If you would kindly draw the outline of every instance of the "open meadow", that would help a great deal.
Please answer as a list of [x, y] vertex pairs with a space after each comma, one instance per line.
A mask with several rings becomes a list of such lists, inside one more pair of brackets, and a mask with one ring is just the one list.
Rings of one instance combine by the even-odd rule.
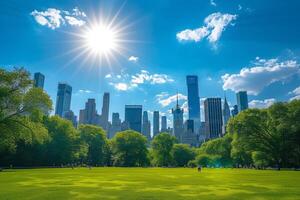
[[36, 169], [6, 170], [0, 173], [0, 200], [23, 200], [34, 199], [38, 200], [71, 199], [118, 199], [139, 200], [168, 199], [172, 200], [187, 199], [217, 200], [226, 199], [230, 200], [241, 199], [248, 199], [262, 200], [266, 199], [275, 200], [291, 200], [300, 199], [300, 172], [290, 171], [255, 170], [239, 169], [204, 169], [199, 174], [196, 169], [184, 168], [94, 168], [90, 169], [84, 168], [77, 168], [73, 169], [67, 168], [57, 169]]

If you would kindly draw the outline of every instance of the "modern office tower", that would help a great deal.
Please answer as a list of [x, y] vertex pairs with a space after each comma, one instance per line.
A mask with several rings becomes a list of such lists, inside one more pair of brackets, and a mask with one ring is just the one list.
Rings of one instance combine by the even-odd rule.
[[195, 130], [197, 133], [200, 127], [200, 102], [199, 95], [198, 80], [198, 76], [194, 75], [188, 75], [187, 77], [186, 75], [186, 80], [188, 92], [188, 109], [189, 119], [194, 120]]
[[[110, 94], [107, 92], [105, 92], [103, 96], [102, 112], [101, 115], [103, 125], [104, 125], [108, 124], [109, 112], [109, 108]], [[103, 128], [105, 128], [104, 126]]]
[[142, 132], [142, 133], [148, 140], [149, 142], [151, 139], [151, 124], [149, 119], [148, 118], [148, 112], [146, 111], [144, 111], [143, 114]]
[[159, 111], [154, 111], [153, 114], [153, 137], [155, 137], [158, 133], [159, 135], [160, 130], [159, 125]]
[[206, 141], [206, 135], [207, 137], [206, 132], [205, 122], [201, 122], [198, 136], [198, 140], [200, 144]]
[[223, 107], [222, 113], [223, 117], [223, 136], [226, 132], [226, 127], [227, 123], [230, 118], [230, 110], [227, 100], [227, 99], [225, 96]]
[[44, 87], [44, 83], [45, 77], [42, 73], [38, 72], [34, 74], [34, 87], [35, 87], [43, 89]]
[[167, 132], [167, 117], [166, 116], [162, 116], [161, 119], [161, 132]]
[[86, 117], [85, 115], [86, 115], [85, 109], [81, 109], [79, 112], [79, 124], [85, 124], [85, 122], [86, 120], [85, 121]]
[[125, 120], [128, 124], [130, 129], [141, 133], [142, 129], [142, 105], [125, 105]]
[[220, 137], [222, 134], [222, 111], [221, 98], [207, 98], [204, 102], [205, 121], [206, 129], [206, 134], [208, 134], [208, 138], [210, 139]]
[[130, 128], [129, 127], [129, 123], [127, 121], [123, 121], [121, 124], [121, 131], [129, 130]]
[[71, 121], [74, 127], [77, 128], [77, 123], [78, 125], [77, 121], [77, 117], [78, 116], [74, 115], [74, 112], [70, 110], [70, 111], [65, 112], [63, 117], [68, 120]]
[[61, 116], [59, 117], [63, 117], [64, 112], [70, 111], [71, 101], [72, 91], [72, 87], [69, 85], [65, 83], [59, 83], [58, 86], [57, 97], [56, 101], [56, 105], [55, 114]]
[[194, 126], [194, 121], [190, 119], [189, 119], [185, 121], [184, 126], [184, 134], [183, 134], [181, 143], [188, 144], [191, 146], [198, 146], [197, 136], [194, 131], [195, 131]]
[[231, 114], [233, 117], [237, 115], [238, 113], [238, 106], [236, 105], [234, 105], [232, 111], [231, 109]]
[[85, 105], [85, 123], [88, 124], [95, 124], [96, 120], [96, 113], [97, 115], [96, 107], [96, 103], [95, 99], [88, 99], [88, 100]]
[[238, 91], [240, 92], [236, 93], [237, 100], [238, 110], [240, 112], [246, 109], [248, 109], [248, 100], [247, 91]]
[[184, 110], [180, 108], [179, 104], [178, 103], [178, 94], [177, 96], [177, 101], [176, 106], [173, 110], [172, 108], [173, 120], [173, 135], [180, 141], [182, 141], [182, 136], [184, 131], [183, 122], [183, 114]]
[[122, 126], [121, 120], [119, 116], [119, 113], [112, 113], [112, 123], [109, 129], [109, 133], [108, 136], [109, 138], [113, 138], [117, 132], [120, 132], [122, 130], [121, 127], [122, 129], [121, 124]]

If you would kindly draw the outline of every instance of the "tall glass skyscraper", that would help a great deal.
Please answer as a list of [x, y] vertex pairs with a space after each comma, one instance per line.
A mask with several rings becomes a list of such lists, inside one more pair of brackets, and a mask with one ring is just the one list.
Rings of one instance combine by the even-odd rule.
[[160, 130], [159, 125], [159, 111], [154, 111], [153, 114], [153, 137], [155, 137], [158, 133], [159, 135]]
[[206, 131], [207, 137], [210, 139], [220, 137], [222, 134], [222, 126], [223, 122], [222, 117], [222, 111], [221, 98], [207, 98], [204, 102], [205, 121]]
[[34, 74], [34, 87], [35, 87], [43, 89], [44, 87], [44, 83], [45, 77], [42, 73], [38, 72]]
[[247, 91], [239, 91], [236, 95], [237, 99], [238, 111], [240, 112], [246, 109], [248, 109], [248, 100]]
[[146, 111], [144, 111], [143, 114], [142, 132], [142, 134], [149, 140], [147, 141], [151, 140], [151, 124], [149, 119], [148, 118], [148, 112]]
[[189, 75], [185, 77], [187, 78], [186, 79], [188, 94], [188, 109], [189, 119], [194, 120], [195, 129], [196, 131], [199, 129], [200, 125], [200, 102], [199, 95], [198, 80], [198, 76], [194, 75]]
[[59, 117], [63, 117], [65, 112], [70, 111], [71, 101], [72, 91], [72, 87], [69, 85], [65, 83], [59, 83], [58, 86], [57, 96], [56, 103], [55, 114], [61, 116]]
[[105, 92], [103, 96], [103, 101], [102, 110], [101, 117], [102, 115], [102, 120], [106, 123], [108, 123], [109, 113], [109, 108], [110, 94], [107, 92]]
[[161, 119], [161, 132], [167, 132], [167, 117], [166, 116], [162, 116]]
[[125, 122], [127, 122], [129, 126], [129, 128], [133, 130], [141, 133], [142, 129], [142, 105], [125, 105]]

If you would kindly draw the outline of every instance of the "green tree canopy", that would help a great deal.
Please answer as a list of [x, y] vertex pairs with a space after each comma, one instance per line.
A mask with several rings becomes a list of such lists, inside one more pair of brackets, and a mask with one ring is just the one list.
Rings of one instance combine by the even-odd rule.
[[112, 140], [112, 146], [114, 165], [119, 166], [123, 166], [127, 167], [132, 166], [145, 166], [149, 164], [149, 162], [147, 154], [148, 153], [147, 146], [147, 139], [141, 134], [135, 131], [131, 130], [127, 130], [127, 131], [120, 132], [116, 134]]
[[195, 159], [195, 154], [194, 150], [188, 145], [186, 144], [174, 144], [174, 145], [171, 151], [171, 154], [174, 161], [175, 165], [180, 167], [187, 166], [188, 162], [194, 159]]
[[173, 161], [171, 153], [173, 146], [176, 142], [177, 141], [175, 137], [167, 133], [161, 133], [154, 137], [154, 138], [151, 144], [152, 148], [153, 164], [157, 166], [169, 166], [173, 164]]

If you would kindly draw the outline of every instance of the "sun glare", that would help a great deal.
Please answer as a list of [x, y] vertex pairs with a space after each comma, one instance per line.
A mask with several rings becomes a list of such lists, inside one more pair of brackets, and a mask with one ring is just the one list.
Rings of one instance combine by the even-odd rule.
[[99, 55], [104, 54], [110, 53], [112, 51], [116, 50], [117, 46], [117, 33], [108, 27], [106, 26], [95, 25], [88, 30], [87, 31], [84, 36], [87, 48], [94, 53]]

